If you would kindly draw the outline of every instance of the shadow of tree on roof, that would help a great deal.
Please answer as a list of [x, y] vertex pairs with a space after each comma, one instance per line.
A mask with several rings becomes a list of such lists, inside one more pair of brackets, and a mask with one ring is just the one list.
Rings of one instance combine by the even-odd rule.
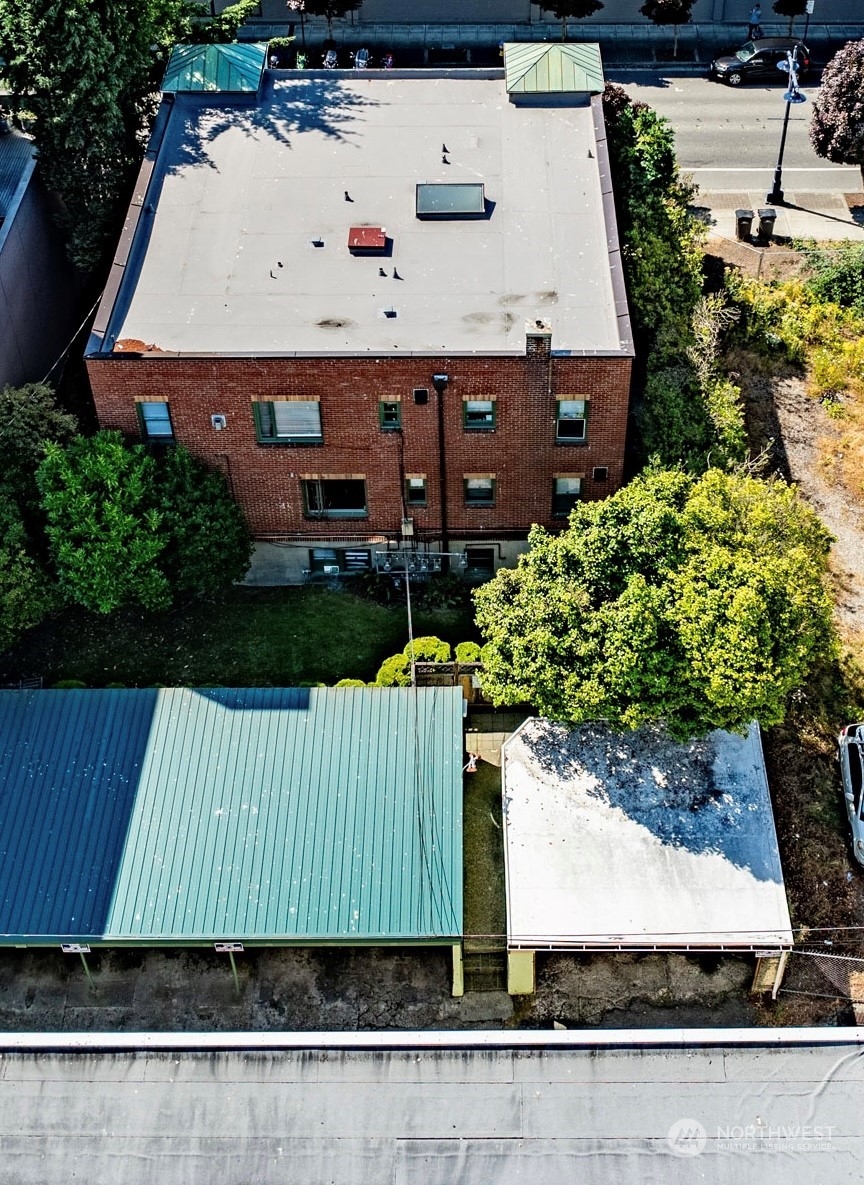
[[596, 801], [617, 809], [653, 834], [663, 845], [701, 855], [717, 855], [761, 881], [782, 882], [770, 805], [763, 791], [763, 771], [750, 768], [749, 749], [741, 737], [742, 748], [735, 761], [725, 761], [721, 785], [716, 776], [719, 744], [736, 744], [727, 734], [712, 734], [683, 743], [674, 742], [661, 728], [645, 727], [628, 734], [615, 732], [603, 724], [587, 724], [575, 729], [546, 720], [534, 720], [527, 725], [521, 736], [530, 756], [532, 771], [541, 783], [547, 773], [563, 794]]
[[255, 140], [273, 139], [289, 149], [297, 136], [312, 133], [337, 141], [350, 141], [356, 133], [354, 125], [364, 110], [379, 104], [358, 94], [346, 84], [355, 77], [344, 79], [334, 72], [297, 71], [276, 79], [268, 77], [261, 100], [239, 101], [229, 106], [211, 102], [190, 104], [184, 114], [183, 123], [165, 169], [166, 174], [177, 174], [190, 167], [203, 166], [218, 170], [219, 166], [211, 152], [211, 147], [227, 132], [239, 129]]

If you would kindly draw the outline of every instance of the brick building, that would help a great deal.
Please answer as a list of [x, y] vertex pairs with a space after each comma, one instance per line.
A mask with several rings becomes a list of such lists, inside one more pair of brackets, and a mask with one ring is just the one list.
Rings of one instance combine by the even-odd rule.
[[575, 499], [606, 496], [621, 483], [632, 350], [612, 204], [595, 52], [574, 61], [565, 47], [513, 46], [504, 71], [264, 72], [256, 94], [166, 94], [86, 361], [101, 425], [156, 443], [176, 440], [225, 473], [258, 542], [258, 568], [278, 580], [299, 579], [305, 570], [354, 570], [374, 564], [376, 551], [449, 552], [477, 576], [515, 559], [533, 523], [560, 527]]

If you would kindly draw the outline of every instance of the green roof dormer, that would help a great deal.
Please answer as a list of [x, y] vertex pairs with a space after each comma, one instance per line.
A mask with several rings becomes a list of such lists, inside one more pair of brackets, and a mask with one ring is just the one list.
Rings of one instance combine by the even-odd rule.
[[603, 92], [605, 83], [599, 47], [596, 43], [504, 43], [504, 55], [506, 90], [510, 96], [529, 95], [598, 94]]
[[162, 92], [187, 93], [232, 93], [255, 94], [259, 91], [266, 63], [266, 43], [226, 44], [179, 45], [174, 48], [168, 63], [162, 85]]

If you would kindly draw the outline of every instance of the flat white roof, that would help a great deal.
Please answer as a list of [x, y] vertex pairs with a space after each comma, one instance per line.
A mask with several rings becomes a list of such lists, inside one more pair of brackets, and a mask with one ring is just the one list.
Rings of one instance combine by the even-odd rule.
[[758, 726], [754, 723], [745, 737], [719, 731], [680, 745], [661, 730], [647, 727], [631, 734], [617, 734], [601, 724], [570, 729], [542, 718], [528, 720], [503, 746], [503, 781], [508, 930], [510, 947], [561, 949], [773, 948], [791, 946], [792, 936]]
[[[501, 71], [462, 72], [463, 78], [429, 72], [267, 72], [262, 98], [245, 103], [178, 94], [166, 126], [105, 347], [120, 343], [170, 352], [278, 354], [525, 353], [526, 321], [551, 321], [553, 350], [567, 353], [631, 351], [625, 309], [613, 288], [609, 253], [618, 266], [615, 228], [607, 226], [608, 176], [601, 177], [593, 113], [586, 97], [574, 106], [518, 106], [508, 100]], [[416, 185], [422, 183], [483, 183], [487, 202], [484, 217], [425, 221], [415, 215]], [[387, 256], [352, 256], [348, 250], [348, 228], [364, 224], [384, 228], [391, 245]]]

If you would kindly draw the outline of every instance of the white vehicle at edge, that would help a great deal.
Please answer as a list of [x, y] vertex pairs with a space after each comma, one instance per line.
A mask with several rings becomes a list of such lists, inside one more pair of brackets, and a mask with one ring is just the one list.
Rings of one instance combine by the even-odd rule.
[[852, 832], [852, 845], [854, 858], [864, 866], [864, 723], [850, 724], [843, 728], [838, 739], [840, 770], [846, 807]]

